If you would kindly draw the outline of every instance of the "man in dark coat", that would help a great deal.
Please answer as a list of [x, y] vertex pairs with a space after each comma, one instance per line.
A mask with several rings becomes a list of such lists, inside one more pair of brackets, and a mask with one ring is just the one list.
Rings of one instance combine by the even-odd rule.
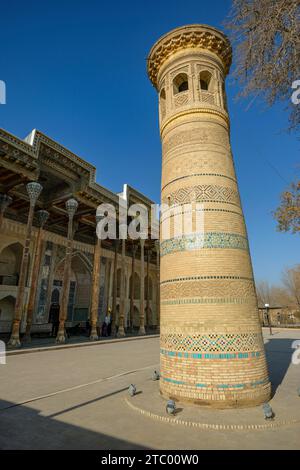
[[52, 323], [52, 329], [51, 336], [56, 338], [58, 330], [59, 326], [59, 312], [60, 308], [58, 303], [53, 303], [50, 308], [49, 318], [49, 322]]

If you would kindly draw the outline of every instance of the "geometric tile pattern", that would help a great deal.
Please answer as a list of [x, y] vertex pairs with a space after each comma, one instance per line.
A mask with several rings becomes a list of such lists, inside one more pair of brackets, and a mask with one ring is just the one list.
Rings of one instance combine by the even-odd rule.
[[262, 337], [260, 333], [244, 333], [236, 334], [232, 333], [218, 334], [211, 334], [201, 335], [197, 334], [193, 335], [177, 334], [168, 333], [166, 334], [161, 334], [161, 347], [164, 349], [168, 349], [174, 351], [211, 352], [243, 352], [258, 351], [263, 349]]
[[216, 176], [225, 178], [235, 182], [236, 184], [236, 179], [227, 175], [222, 174], [218, 173], [191, 173], [185, 176], [181, 176], [171, 180], [171, 181], [164, 185], [161, 189], [164, 190], [168, 185], [177, 181], [180, 180], [192, 177], [205, 176]]
[[257, 358], [261, 356], [261, 351], [246, 352], [232, 353], [192, 353], [175, 351], [171, 351], [164, 349], [160, 349], [160, 354], [165, 355], [170, 357], [185, 358], [209, 360], [213, 360], [217, 359], [221, 360], [244, 359], [253, 358]]
[[194, 280], [210, 280], [219, 279], [242, 280], [246, 280], [253, 281], [253, 278], [246, 277], [242, 276], [233, 276], [217, 275], [215, 276], [191, 276], [181, 277], [170, 279], [163, 281], [160, 282], [161, 285], [167, 284], [175, 282], [187, 281], [188, 282]]
[[181, 298], [177, 299], [165, 300], [161, 300], [161, 305], [177, 305], [198, 304], [250, 304], [257, 305], [256, 301], [253, 297], [245, 298], [228, 297], [226, 298], [203, 297], [201, 298], [187, 298], [183, 299]]
[[189, 251], [203, 248], [204, 249], [223, 248], [249, 250], [247, 238], [241, 235], [235, 233], [215, 232], [207, 232], [205, 233], [201, 233], [190, 235], [184, 235], [181, 237], [171, 239], [163, 240], [160, 245], [160, 252], [161, 256], [176, 252]]

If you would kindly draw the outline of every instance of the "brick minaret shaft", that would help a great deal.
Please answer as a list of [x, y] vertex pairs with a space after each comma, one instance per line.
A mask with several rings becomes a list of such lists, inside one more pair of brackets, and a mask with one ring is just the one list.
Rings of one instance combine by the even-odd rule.
[[[204, 233], [186, 234], [180, 239], [171, 233], [169, 239], [161, 239], [160, 250], [161, 256], [160, 285], [161, 299], [160, 311], [161, 319], [161, 372], [160, 391], [166, 397], [215, 407], [251, 406], [267, 401], [270, 396], [270, 386], [258, 313], [252, 268], [247, 236], [230, 145], [229, 126], [225, 92], [225, 79], [231, 64], [231, 47], [227, 38], [216, 29], [201, 25], [192, 25], [175, 29], [158, 40], [151, 50], [148, 59], [148, 74], [159, 95], [159, 111], [163, 158], [162, 165], [162, 202], [169, 205], [170, 209], [175, 206], [190, 207], [195, 227], [196, 203], [202, 204], [204, 216]], [[171, 227], [173, 218], [170, 214]]]

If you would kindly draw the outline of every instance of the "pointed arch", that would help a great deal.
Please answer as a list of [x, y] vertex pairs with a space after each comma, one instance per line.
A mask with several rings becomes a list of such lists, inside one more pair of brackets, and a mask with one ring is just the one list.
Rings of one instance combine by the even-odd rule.
[[182, 92], [187, 91], [188, 91], [189, 87], [188, 79], [188, 75], [185, 73], [179, 73], [173, 80], [173, 94], [175, 95]]
[[[0, 284], [4, 285], [8, 285], [17, 286], [18, 284], [23, 252], [24, 247], [22, 243], [18, 242], [14, 242], [6, 245], [2, 250], [0, 254]], [[28, 266], [26, 285], [27, 285], [30, 262], [29, 261]]]
[[200, 89], [203, 91], [211, 91], [212, 89], [212, 73], [206, 70], [202, 70], [204, 71], [201, 71], [199, 77], [200, 85]]

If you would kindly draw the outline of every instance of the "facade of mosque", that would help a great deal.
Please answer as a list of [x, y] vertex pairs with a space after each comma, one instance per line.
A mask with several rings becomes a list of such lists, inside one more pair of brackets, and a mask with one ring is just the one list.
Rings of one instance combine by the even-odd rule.
[[96, 209], [103, 203], [109, 204], [118, 210], [120, 198], [123, 205], [141, 204], [149, 209], [152, 201], [128, 185], [124, 185], [123, 192], [115, 194], [95, 182], [95, 168], [90, 164], [40, 132], [35, 130], [26, 139], [22, 140], [1, 129], [0, 131], [0, 335], [10, 335], [10, 346], [20, 346], [20, 339], [29, 340], [31, 334], [51, 331], [51, 313], [55, 306], [59, 309], [59, 324], [57, 342], [65, 342], [65, 332], [77, 326], [85, 328], [92, 340], [98, 338], [105, 315], [109, 312], [112, 317], [112, 327], [123, 337], [127, 331], [135, 331], [144, 334], [147, 328], [155, 330], [159, 325], [158, 294], [158, 256], [154, 240], [113, 239], [99, 240], [96, 236]]
[[[162, 147], [162, 178], [161, 199], [168, 209], [162, 219], [170, 218], [171, 234], [165, 238], [160, 233], [161, 351], [161, 373], [160, 390], [163, 395], [170, 398], [217, 407], [252, 406], [268, 400], [270, 396], [270, 385], [260, 324], [247, 234], [241, 204], [230, 143], [229, 117], [226, 102], [225, 79], [231, 65], [232, 47], [224, 34], [212, 27], [201, 25], [191, 25], [175, 29], [158, 40], [151, 50], [148, 59], [148, 75], [159, 96], [159, 116]], [[173, 208], [179, 211], [192, 213], [192, 230], [184, 232], [182, 236], [175, 235]], [[204, 222], [200, 233], [195, 230], [198, 213], [202, 213]]]

